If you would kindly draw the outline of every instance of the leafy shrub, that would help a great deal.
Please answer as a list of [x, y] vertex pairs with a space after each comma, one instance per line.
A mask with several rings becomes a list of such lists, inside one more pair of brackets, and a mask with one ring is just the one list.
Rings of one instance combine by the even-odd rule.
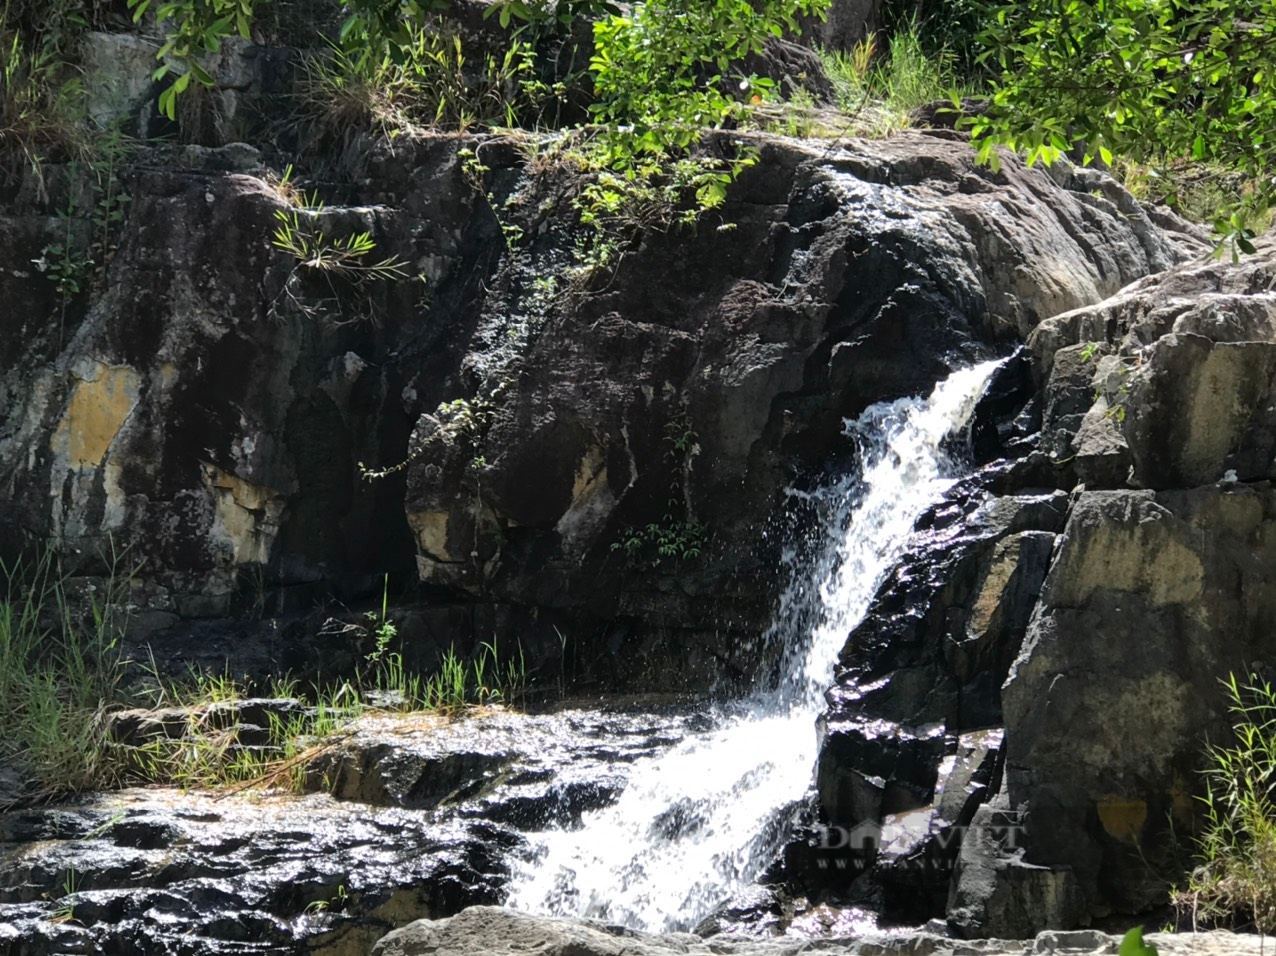
[[[996, 166], [998, 145], [1026, 152], [1029, 161], [1051, 162], [1073, 149], [1110, 165], [1117, 156], [1140, 163], [1162, 163], [1176, 159], [1215, 163], [1253, 178], [1257, 188], [1247, 204], [1249, 214], [1267, 208], [1276, 196], [1276, 138], [1268, 132], [1276, 126], [1276, 70], [1272, 70], [1272, 51], [1276, 41], [1276, 0], [1180, 0], [1168, 4], [1142, 0], [1031, 0], [999, 4], [980, 36], [984, 61], [996, 69], [990, 111], [971, 125], [981, 159]], [[1248, 243], [1244, 218], [1220, 222], [1224, 239]]]

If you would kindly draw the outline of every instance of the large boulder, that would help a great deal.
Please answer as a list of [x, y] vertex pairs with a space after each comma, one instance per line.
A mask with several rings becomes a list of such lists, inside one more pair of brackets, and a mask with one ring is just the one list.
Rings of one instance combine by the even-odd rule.
[[[1224, 738], [1228, 728], [1220, 680], [1276, 653], [1270, 622], [1276, 610], [1276, 584], [1270, 571], [1276, 558], [1276, 490], [1263, 482], [1223, 484], [1183, 491], [1102, 491], [1082, 493], [1073, 507], [1024, 644], [1004, 687], [1006, 767], [1002, 811], [1015, 814], [1020, 838], [1009, 851], [982, 858], [968, 854], [956, 891], [953, 925], [967, 935], [1014, 934], [1043, 926], [1032, 919], [1009, 926], [1004, 897], [1012, 883], [1058, 883], [1057, 894], [1071, 894], [1070, 919], [1085, 919], [1111, 911], [1133, 913], [1160, 900], [1173, 878], [1174, 829], [1190, 833], [1204, 740]], [[980, 873], [992, 867], [999, 877], [984, 887]], [[1061, 910], [1042, 907], [1034, 919], [1045, 921]]]
[[1047, 425], [1057, 454], [1075, 453], [1089, 487], [1183, 488], [1210, 483], [1230, 475], [1242, 481], [1276, 477], [1276, 417], [1272, 384], [1276, 370], [1276, 241], [1261, 242], [1258, 254], [1237, 263], [1199, 260], [1139, 281], [1106, 302], [1058, 315], [1039, 325], [1028, 342], [1047, 385]]
[[[759, 541], [797, 467], [814, 471], [853, 455], [840, 424], [872, 403], [927, 391], [948, 370], [1028, 333], [1042, 318], [1113, 293], [1133, 276], [1174, 263], [1179, 253], [1157, 228], [1089, 191], [1073, 191], [1010, 158], [998, 175], [977, 166], [961, 137], [911, 134], [829, 149], [758, 138], [759, 162], [743, 176], [724, 208], [690, 233], [650, 233], [579, 295], [544, 303], [544, 275], [563, 266], [561, 222], [542, 216], [518, 223], [532, 240], [513, 257], [507, 285], [482, 301], [466, 378], [456, 379], [461, 411], [421, 417], [413, 437], [406, 504], [423, 581], [519, 605], [570, 609], [588, 615], [611, 640], [618, 619], [664, 626], [662, 641], [701, 680], [730, 668], [756, 669], [750, 637], [765, 628], [773, 605], [777, 535]], [[643, 531], [666, 535], [675, 558], [692, 527], [707, 532], [700, 554], [662, 561], [644, 545]], [[514, 183], [503, 210], [542, 210], [544, 184]], [[522, 334], [512, 315], [538, 329], [520, 353], [509, 356], [508, 336]], [[660, 656], [639, 655], [634, 672], [659, 666]]]

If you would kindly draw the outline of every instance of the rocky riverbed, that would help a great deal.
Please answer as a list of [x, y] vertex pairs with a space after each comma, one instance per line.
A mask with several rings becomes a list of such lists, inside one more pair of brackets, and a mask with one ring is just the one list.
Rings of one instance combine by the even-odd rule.
[[367, 716], [317, 749], [300, 793], [276, 790], [188, 791], [166, 788], [129, 789], [45, 808], [29, 808], [0, 815], [0, 952], [13, 956], [71, 953], [134, 954], [302, 953], [365, 954], [378, 937], [416, 918], [454, 914], [470, 904], [502, 902], [514, 855], [525, 849], [524, 832], [577, 823], [582, 813], [614, 799], [634, 761], [660, 753], [703, 724], [703, 718], [678, 712], [575, 710], [541, 717], [496, 711], [453, 721], [433, 717]]

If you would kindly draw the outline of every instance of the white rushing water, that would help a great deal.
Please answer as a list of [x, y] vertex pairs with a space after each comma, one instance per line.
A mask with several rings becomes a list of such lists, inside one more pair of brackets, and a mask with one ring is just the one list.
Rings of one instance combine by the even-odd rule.
[[716, 729], [687, 738], [668, 751], [635, 766], [623, 793], [615, 804], [585, 815], [581, 828], [535, 835], [535, 855], [513, 875], [509, 905], [539, 913], [593, 917], [656, 933], [690, 929], [717, 906], [760, 875], [784, 840], [786, 811], [808, 791], [816, 758], [815, 719], [824, 707], [823, 692], [832, 685], [835, 661], [852, 629], [862, 620], [879, 585], [899, 558], [917, 519], [955, 480], [944, 441], [966, 427], [998, 362], [989, 362], [952, 374], [925, 399], [913, 398], [872, 406], [845, 430], [860, 448], [861, 471], [807, 496], [823, 517], [823, 540], [786, 556], [789, 578], [770, 637], [786, 642], [779, 686], [763, 690], [716, 716]]

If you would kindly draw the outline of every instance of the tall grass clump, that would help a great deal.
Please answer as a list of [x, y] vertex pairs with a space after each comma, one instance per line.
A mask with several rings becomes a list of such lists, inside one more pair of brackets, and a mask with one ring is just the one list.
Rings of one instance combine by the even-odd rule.
[[1248, 923], [1261, 933], [1276, 932], [1276, 688], [1253, 675], [1243, 684], [1232, 674], [1223, 682], [1233, 720], [1233, 742], [1228, 746], [1211, 745], [1206, 751], [1204, 808], [1205, 826], [1198, 842], [1199, 865], [1190, 874], [1186, 888], [1173, 893], [1173, 904], [1194, 922]]
[[119, 627], [112, 588], [88, 601], [85, 607], [72, 607], [55, 555], [48, 553], [38, 559], [0, 564], [0, 765], [14, 766], [32, 796], [80, 791], [111, 783], [116, 772], [101, 719], [106, 707], [118, 697], [121, 667], [117, 646]]
[[902, 125], [909, 112], [924, 104], [970, 95], [974, 90], [958, 75], [956, 58], [948, 49], [926, 50], [915, 23], [899, 25], [883, 48], [873, 36], [858, 44], [850, 52], [819, 50], [825, 71], [833, 85], [839, 108], [849, 113], [862, 113], [868, 108], [884, 110], [892, 120], [891, 128]]
[[89, 155], [90, 143], [85, 118], [85, 90], [79, 74], [67, 64], [58, 45], [47, 38], [42, 40], [25, 36], [12, 26], [6, 5], [0, 12], [5, 15], [0, 21], [0, 182], [11, 182], [28, 170], [38, 176], [49, 158], [75, 159]]
[[352, 134], [371, 132], [388, 136], [423, 128], [463, 131], [475, 126], [514, 126], [527, 102], [523, 82], [532, 79], [535, 53], [527, 44], [517, 40], [501, 55], [469, 56], [459, 36], [431, 27], [408, 26], [402, 39], [350, 50], [339, 47], [325, 53], [312, 55], [304, 61], [298, 96], [300, 124], [320, 140], [343, 139]]

